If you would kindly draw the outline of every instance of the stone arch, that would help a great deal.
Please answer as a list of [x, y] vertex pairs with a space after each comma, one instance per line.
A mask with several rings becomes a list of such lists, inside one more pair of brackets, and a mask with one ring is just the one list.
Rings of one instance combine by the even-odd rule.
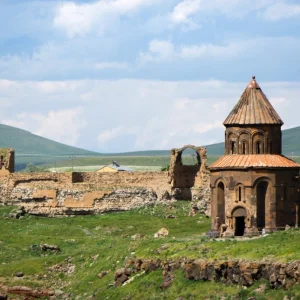
[[267, 151], [265, 151], [266, 139], [266, 134], [264, 131], [260, 130], [256, 130], [256, 131], [252, 133], [252, 138], [251, 136], [252, 144], [252, 148], [253, 146], [252, 153], [255, 154], [263, 154]]
[[182, 155], [185, 150], [190, 149], [194, 150], [195, 154], [196, 152], [197, 165], [200, 166], [201, 166], [201, 161], [200, 150], [199, 148], [192, 145], [187, 145], [177, 150], [177, 154], [176, 163], [181, 163], [181, 165], [185, 165], [182, 162]]
[[268, 177], [259, 177], [254, 183], [254, 189], [256, 200], [256, 225], [259, 230], [264, 228], [268, 231], [272, 231], [276, 226], [276, 197], [272, 197], [273, 193], [273, 185], [272, 180]]
[[239, 154], [250, 154], [250, 145], [251, 135], [250, 131], [244, 129], [239, 131], [239, 138], [238, 136], [239, 144]]
[[232, 226], [234, 230], [235, 234], [235, 236], [243, 236], [245, 232], [245, 229], [249, 221], [250, 217], [249, 218], [249, 213], [246, 208], [246, 207], [241, 205], [237, 205], [232, 209], [231, 216], [233, 224]]
[[229, 131], [227, 134], [227, 147], [226, 145], [227, 150], [227, 154], [237, 154], [238, 152], [238, 136], [235, 132]]

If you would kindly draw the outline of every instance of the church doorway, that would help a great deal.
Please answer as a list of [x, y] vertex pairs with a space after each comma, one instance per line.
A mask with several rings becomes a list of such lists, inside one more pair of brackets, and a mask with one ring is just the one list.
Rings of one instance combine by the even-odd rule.
[[233, 212], [232, 216], [234, 220], [234, 224], [235, 236], [243, 236], [245, 231], [245, 219], [247, 215], [246, 209], [242, 207], [237, 207]]
[[257, 227], [260, 229], [265, 228], [265, 224], [266, 206], [266, 201], [268, 186], [268, 182], [264, 181], [261, 181], [257, 186]]

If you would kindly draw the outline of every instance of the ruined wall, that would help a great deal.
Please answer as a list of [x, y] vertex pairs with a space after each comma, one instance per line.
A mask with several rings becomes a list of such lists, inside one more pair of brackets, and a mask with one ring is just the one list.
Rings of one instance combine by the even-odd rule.
[[0, 177], [6, 176], [14, 172], [15, 167], [14, 164], [14, 155], [15, 153], [13, 149], [5, 148], [0, 148]]
[[7, 205], [16, 205], [23, 206], [27, 212], [38, 215], [51, 216], [77, 214], [88, 214], [99, 213], [107, 211], [126, 210], [142, 206], [156, 203], [156, 201], [165, 200], [171, 198], [163, 196], [171, 190], [167, 177], [167, 172], [138, 172], [98, 173], [94, 172], [86, 173], [77, 173], [18, 173], [10, 174], [0, 179], [0, 203]]
[[[195, 166], [184, 166], [180, 163], [181, 159], [181, 154], [185, 147], [175, 152], [171, 159], [171, 167], [169, 172], [84, 172], [58, 173], [12, 173], [8, 172], [0, 178], [0, 204], [21, 206], [28, 212], [32, 214], [47, 216], [100, 213], [105, 211], [126, 210], [150, 204], [154, 204], [158, 201], [166, 201], [182, 199], [195, 199], [195, 204], [203, 208], [203, 212], [209, 210], [207, 203], [209, 196], [209, 173], [206, 167], [206, 149], [196, 148], [199, 164]], [[10, 156], [6, 156], [13, 161], [13, 152], [8, 152]]]
[[[179, 149], [172, 149], [171, 151], [170, 166], [168, 174], [168, 180], [171, 185], [172, 192], [177, 199], [192, 200], [194, 196], [198, 194], [202, 186], [207, 186], [208, 182], [207, 181], [209, 172], [207, 168], [207, 159], [206, 148], [197, 147], [192, 145], [187, 145]], [[197, 162], [195, 165], [183, 165], [182, 160], [182, 152], [187, 149], [192, 149], [196, 152]]]

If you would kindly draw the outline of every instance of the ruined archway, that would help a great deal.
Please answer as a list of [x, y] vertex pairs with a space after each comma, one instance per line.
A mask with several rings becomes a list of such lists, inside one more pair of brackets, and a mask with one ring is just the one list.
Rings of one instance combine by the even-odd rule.
[[[205, 148], [198, 147], [191, 145], [187, 145], [183, 147], [178, 149], [172, 149], [171, 154], [170, 165], [168, 177], [173, 191], [176, 189], [176, 194], [180, 190], [181, 196], [177, 199], [191, 200], [192, 196], [191, 188], [196, 187], [202, 186], [203, 182], [202, 180], [204, 176], [203, 175], [207, 172], [206, 165], [207, 159], [206, 152]], [[185, 163], [184, 158], [184, 154], [187, 150], [188, 163]]]

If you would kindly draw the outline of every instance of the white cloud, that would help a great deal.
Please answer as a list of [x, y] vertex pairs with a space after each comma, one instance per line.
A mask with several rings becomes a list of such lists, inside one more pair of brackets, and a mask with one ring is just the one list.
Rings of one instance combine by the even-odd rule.
[[273, 4], [274, 5], [269, 6], [263, 14], [262, 14], [266, 20], [273, 21], [278, 21], [282, 19], [285, 19], [298, 16], [300, 15], [300, 5], [298, 4], [290, 4], [286, 3], [282, 0], [281, 2]]
[[54, 26], [66, 32], [69, 37], [72, 38], [76, 36], [84, 36], [93, 31], [100, 35], [106, 32], [121, 16], [129, 14], [144, 6], [153, 4], [156, 0], [101, 0], [93, 3], [85, 4], [77, 4], [73, 2], [66, 2], [57, 6], [57, 13], [54, 20]]
[[[245, 78], [242, 83], [236, 83], [212, 80], [208, 81], [173, 81], [131, 80], [88, 80], [47, 82], [39, 81], [32, 82], [18, 81], [0, 81], [0, 86], [6, 87], [2, 89], [5, 98], [9, 99], [10, 107], [1, 107], [0, 116], [1, 123], [19, 127], [40, 135], [62, 142], [97, 151], [120, 152], [135, 150], [160, 149], [169, 149], [173, 147], [180, 147], [186, 144], [204, 145], [213, 142], [222, 142], [224, 138], [224, 130], [222, 123], [235, 105], [251, 78], [249, 73], [249, 78]], [[257, 77], [258, 82], [286, 124], [286, 128], [293, 126], [300, 125], [298, 115], [299, 107], [300, 82], [263, 82]]]
[[175, 54], [174, 50], [174, 46], [171, 42], [164, 40], [151, 40], [149, 44], [148, 51], [145, 53], [141, 53], [139, 58], [141, 62], [154, 61], [158, 62], [163, 61], [172, 60]]
[[190, 29], [198, 27], [195, 22], [194, 23], [190, 17], [197, 13], [200, 9], [202, 0], [184, 0], [175, 6], [173, 11], [170, 16], [171, 19], [174, 23], [179, 24], [184, 24], [188, 25]]
[[2, 123], [12, 126], [21, 128], [26, 129], [37, 135], [41, 136], [60, 142], [75, 146], [80, 138], [81, 130], [86, 126], [86, 122], [83, 119], [83, 112], [82, 108], [73, 108], [69, 109], [53, 111], [49, 111], [47, 114], [35, 113], [23, 113], [17, 114], [15, 118], [7, 120], [2, 120]]
[[183, 45], [175, 47], [175, 46], [172, 42], [163, 40], [154, 40], [149, 43], [147, 52], [141, 53], [139, 58], [141, 63], [150, 62], [158, 62], [175, 60], [182, 59], [190, 59], [223, 58], [235, 57], [243, 52], [247, 51], [254, 44], [260, 40], [240, 41], [232, 42], [222, 45], [207, 44], [193, 45]]

